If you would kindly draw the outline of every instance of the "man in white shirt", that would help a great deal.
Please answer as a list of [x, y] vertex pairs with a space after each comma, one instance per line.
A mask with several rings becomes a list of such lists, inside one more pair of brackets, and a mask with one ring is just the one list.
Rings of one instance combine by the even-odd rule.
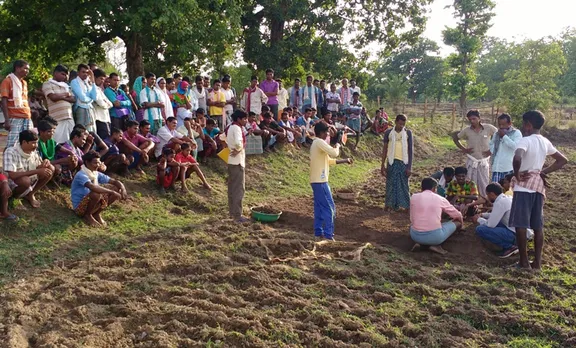
[[179, 152], [181, 144], [186, 143], [193, 144], [194, 140], [184, 135], [176, 130], [177, 126], [177, 121], [175, 117], [169, 117], [166, 121], [166, 125], [162, 127], [158, 130], [157, 135], [159, 142], [155, 148], [155, 155], [158, 159], [162, 154], [162, 152], [165, 147], [173, 149], [176, 153]]
[[55, 119], [58, 123], [53, 135], [53, 139], [59, 144], [67, 141], [75, 125], [72, 110], [72, 106], [76, 100], [68, 84], [67, 84], [69, 72], [67, 67], [63, 65], [57, 65], [53, 72], [53, 78], [43, 84], [42, 89], [47, 101], [48, 110], [51, 117]]
[[245, 192], [245, 157], [246, 137], [243, 131], [247, 121], [248, 114], [241, 110], [235, 110], [232, 115], [232, 119], [233, 123], [226, 129], [225, 134], [226, 142], [230, 152], [228, 159], [228, 203], [230, 216], [236, 221], [241, 223], [248, 220], [242, 216], [243, 209], [242, 205]]
[[156, 76], [150, 72], [145, 75], [147, 85], [140, 93], [139, 97], [141, 106], [144, 110], [144, 119], [150, 121], [152, 134], [156, 134], [164, 123], [163, 113], [163, 109], [165, 106], [163, 102], [164, 98], [161, 91], [156, 88]]
[[337, 84], [333, 83], [330, 86], [330, 91], [326, 93], [326, 97], [327, 107], [328, 110], [335, 114], [339, 111], [339, 106], [341, 103], [340, 97], [339, 93], [337, 93], [336, 85]]
[[262, 111], [262, 106], [266, 104], [268, 100], [268, 98], [264, 92], [258, 87], [258, 76], [251, 76], [251, 85], [244, 90], [243, 96], [241, 102], [241, 108], [247, 112], [245, 113], [253, 112], [259, 115]]
[[277, 81], [279, 86], [278, 95], [279, 110], [283, 110], [288, 106], [288, 102], [289, 96], [288, 91], [282, 86], [282, 82], [280, 79], [276, 79], [276, 83]]
[[231, 78], [225, 75], [222, 79], [222, 89], [225, 95], [226, 101], [224, 108], [224, 113], [227, 117], [226, 124], [231, 124], [232, 120], [231, 121], [231, 116], [234, 110], [236, 103], [236, 97], [234, 89], [231, 86]]
[[360, 96], [361, 94], [361, 88], [356, 85], [356, 81], [352, 79], [351, 81], [350, 79], [350, 90], [352, 94], [355, 92], [357, 92]]
[[204, 88], [202, 76], [198, 75], [195, 78], [195, 87], [191, 87], [191, 90], [195, 97], [198, 102], [198, 108], [201, 108], [205, 110], [208, 110], [208, 92], [207, 88]]
[[106, 74], [103, 70], [99, 69], [94, 70], [95, 83], [97, 92], [97, 96], [94, 105], [97, 133], [102, 139], [106, 139], [110, 137], [110, 125], [111, 121], [110, 116], [109, 109], [113, 107], [113, 105], [104, 93], [104, 81], [106, 78]]
[[350, 103], [351, 103], [352, 99], [353, 92], [348, 85], [348, 81], [347, 79], [343, 79], [341, 83], [343, 85], [339, 88], [338, 92], [340, 97], [341, 104], [340, 105], [340, 111], [345, 111]]
[[[509, 220], [512, 203], [512, 197], [505, 195], [501, 186], [497, 183], [491, 183], [486, 188], [487, 199], [494, 205], [490, 213], [486, 213], [474, 216], [473, 220], [479, 224], [476, 229], [476, 233], [479, 237], [492, 243], [502, 248], [502, 253], [499, 258], [506, 258], [518, 253], [518, 248], [516, 245], [516, 231], [514, 227], [510, 227]], [[528, 230], [528, 234], [531, 238], [533, 234], [532, 230]]]
[[76, 97], [76, 101], [73, 110], [74, 108], [75, 123], [83, 125], [89, 132], [96, 132], [96, 126], [93, 105], [92, 105], [97, 96], [96, 86], [94, 83], [94, 73], [90, 70], [88, 66], [84, 64], [80, 64], [78, 67], [78, 75], [70, 84], [72, 91]]

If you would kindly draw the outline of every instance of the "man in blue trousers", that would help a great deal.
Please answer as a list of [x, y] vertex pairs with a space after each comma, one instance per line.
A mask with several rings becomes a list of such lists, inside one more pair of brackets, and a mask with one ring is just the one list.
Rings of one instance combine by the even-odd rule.
[[333, 147], [325, 141], [328, 135], [328, 126], [325, 122], [320, 122], [315, 125], [314, 131], [315, 133], [315, 138], [311, 146], [310, 153], [310, 180], [313, 192], [314, 200], [314, 230], [316, 238], [324, 238], [327, 240], [334, 241], [334, 222], [336, 211], [329, 184], [328, 185], [329, 173], [329, 165], [345, 163], [352, 164], [352, 158], [347, 159], [337, 160], [334, 158], [339, 156], [340, 143], [336, 143]]

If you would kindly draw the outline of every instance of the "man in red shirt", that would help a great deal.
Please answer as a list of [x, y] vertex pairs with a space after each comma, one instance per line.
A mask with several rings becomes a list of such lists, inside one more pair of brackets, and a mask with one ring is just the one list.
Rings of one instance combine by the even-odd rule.
[[4, 175], [0, 173], [0, 220], [13, 221], [17, 221], [18, 217], [16, 215], [9, 213], [8, 208], [8, 201], [12, 194], [8, 182], [8, 178]]

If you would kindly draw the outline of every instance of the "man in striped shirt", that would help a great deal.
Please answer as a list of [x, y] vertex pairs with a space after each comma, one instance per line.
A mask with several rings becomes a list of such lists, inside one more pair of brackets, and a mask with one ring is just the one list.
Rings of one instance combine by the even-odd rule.
[[52, 78], [43, 84], [42, 90], [47, 100], [49, 115], [56, 120], [58, 124], [54, 132], [53, 137], [54, 141], [58, 144], [63, 143], [69, 140], [69, 136], [73, 129], [75, 124], [73, 119], [72, 106], [76, 100], [68, 84], [67, 84], [69, 72], [67, 67], [63, 65], [57, 65], [54, 70]]

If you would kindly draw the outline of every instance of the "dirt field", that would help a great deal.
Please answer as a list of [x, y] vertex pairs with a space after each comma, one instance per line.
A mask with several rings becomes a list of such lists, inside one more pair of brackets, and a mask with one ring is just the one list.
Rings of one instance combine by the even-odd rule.
[[[516, 259], [500, 260], [489, 245], [483, 245], [474, 234], [472, 225], [445, 243], [448, 255], [442, 256], [425, 252], [409, 252], [412, 245], [408, 232], [409, 214], [383, 212], [384, 190], [378, 171], [367, 172], [363, 182], [349, 186], [361, 192], [357, 202], [337, 200], [336, 242], [324, 244], [312, 241], [312, 202], [309, 195], [293, 195], [289, 198], [268, 198], [267, 202], [284, 210], [281, 220], [273, 225], [250, 223], [235, 225], [214, 215], [207, 218], [210, 204], [199, 210], [189, 210], [184, 202], [168, 214], [185, 217], [194, 214], [203, 218], [183, 227], [163, 229], [124, 240], [107, 252], [87, 254], [77, 259], [63, 257], [49, 267], [33, 268], [18, 280], [6, 283], [0, 296], [0, 347], [393, 347], [576, 347], [576, 246], [573, 184], [576, 179], [575, 162], [553, 177], [545, 212], [547, 221], [544, 271], [538, 274], [517, 271], [507, 268]], [[412, 180], [414, 187], [424, 177], [447, 164], [457, 164], [463, 159], [457, 152], [435, 152], [428, 145], [419, 147], [419, 165]], [[547, 135], [574, 159], [576, 153], [572, 131], [556, 131]]]

